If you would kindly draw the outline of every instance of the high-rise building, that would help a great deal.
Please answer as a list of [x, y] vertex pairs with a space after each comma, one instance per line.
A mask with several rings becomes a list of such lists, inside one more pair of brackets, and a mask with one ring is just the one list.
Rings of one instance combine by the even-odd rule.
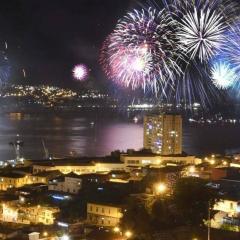
[[179, 115], [172, 115], [163, 114], [159, 115], [150, 115], [144, 117], [144, 149], [151, 149], [153, 153], [164, 155], [176, 155], [182, 153], [182, 117]]

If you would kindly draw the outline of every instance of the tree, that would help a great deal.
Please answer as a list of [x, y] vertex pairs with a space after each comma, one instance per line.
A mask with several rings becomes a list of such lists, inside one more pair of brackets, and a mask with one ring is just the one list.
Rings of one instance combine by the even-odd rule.
[[152, 207], [152, 211], [151, 215], [152, 219], [151, 218], [152, 223], [152, 227], [153, 225], [155, 231], [158, 232], [161, 230], [163, 230], [175, 227], [177, 224], [177, 219], [175, 215], [175, 211], [174, 213], [171, 208], [172, 203], [171, 203], [170, 199], [162, 199], [158, 198], [153, 204]]
[[126, 211], [125, 211], [122, 219], [121, 220], [121, 228], [125, 230], [129, 230], [133, 231], [135, 236], [140, 236], [138, 237], [144, 236], [145, 238], [143, 239], [147, 239], [146, 236], [150, 234], [152, 229], [151, 224], [150, 215], [147, 210], [145, 206], [142, 202], [138, 202], [135, 198], [129, 198], [128, 200], [127, 207]]
[[183, 178], [178, 181], [174, 190], [173, 199], [176, 205], [178, 211], [183, 221], [188, 224], [197, 226], [203, 223], [203, 220], [208, 218], [209, 203], [212, 208], [213, 203], [214, 203], [213, 199], [216, 199], [216, 193], [211, 189], [206, 186], [206, 181], [199, 178], [191, 177], [189, 178]]

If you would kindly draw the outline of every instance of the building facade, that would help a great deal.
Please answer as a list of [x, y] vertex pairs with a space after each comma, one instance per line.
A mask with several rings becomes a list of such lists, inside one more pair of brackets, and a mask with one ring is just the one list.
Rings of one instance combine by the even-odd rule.
[[31, 184], [32, 183], [29, 175], [25, 175], [16, 173], [11, 173], [3, 174], [4, 173], [0, 174], [0, 189], [1, 191], [5, 191], [12, 188], [18, 188], [23, 186], [27, 184]]
[[64, 192], [73, 194], [77, 194], [81, 188], [82, 186], [82, 181], [79, 175], [73, 174], [75, 173], [72, 173], [68, 174], [61, 179], [62, 178], [57, 179], [53, 179], [53, 180], [49, 182], [48, 189], [48, 190], [55, 191]]
[[219, 211], [227, 213], [229, 217], [238, 216], [240, 216], [240, 202], [236, 200], [220, 199], [214, 205], [214, 209], [215, 211]]
[[48, 207], [37, 205], [33, 206], [23, 205], [18, 203], [20, 202], [16, 201], [12, 201], [10, 202], [6, 202], [1, 205], [2, 209], [0, 217], [1, 222], [9, 222], [27, 224], [32, 224], [32, 223], [36, 224], [41, 223], [45, 225], [50, 225], [54, 223], [55, 219], [55, 214], [59, 212], [59, 209], [55, 207]]
[[160, 115], [152, 115], [144, 117], [144, 148], [149, 149], [154, 153], [162, 155], [173, 155], [182, 154], [182, 117], [179, 115], [167, 115], [164, 114]]
[[125, 165], [121, 162], [117, 163], [113, 162], [114, 163], [88, 163], [90, 164], [76, 163], [72, 164], [65, 161], [65, 163], [57, 163], [57, 162], [53, 164], [49, 163], [42, 164], [38, 163], [39, 164], [33, 164], [33, 173], [35, 174], [46, 171], [52, 171], [57, 170], [64, 174], [68, 174], [72, 172], [79, 175], [96, 173], [107, 172], [118, 170], [123, 170], [125, 169]]
[[171, 162], [187, 164], [199, 164], [203, 161], [201, 159], [197, 158], [194, 156], [168, 156], [152, 155], [142, 154], [136, 153], [138, 154], [122, 154], [121, 157], [121, 161], [125, 163], [126, 169], [126, 171], [128, 167], [139, 167], [137, 168], [148, 166], [156, 166], [156, 167], [167, 162]]
[[97, 226], [106, 227], [113, 227], [118, 226], [123, 215], [123, 209], [121, 206], [104, 204], [88, 203], [87, 206], [87, 223]]

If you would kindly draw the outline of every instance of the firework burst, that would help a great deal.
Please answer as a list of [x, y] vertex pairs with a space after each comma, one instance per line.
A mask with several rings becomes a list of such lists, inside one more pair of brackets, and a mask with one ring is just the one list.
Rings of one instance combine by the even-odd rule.
[[237, 76], [235, 70], [232, 68], [231, 67], [229, 63], [223, 62], [222, 61], [214, 63], [211, 69], [212, 80], [215, 86], [220, 89], [227, 89], [233, 86], [235, 83], [237, 79]]
[[219, 50], [224, 40], [224, 34], [223, 36], [224, 31], [227, 27], [223, 19], [223, 17], [215, 12], [208, 9], [206, 11], [200, 10], [200, 11], [195, 8], [193, 12], [189, 12], [185, 15], [180, 23], [180, 30], [178, 34], [180, 41], [183, 45], [183, 49], [190, 55], [190, 59], [193, 59], [197, 55], [201, 62], [205, 61], [209, 59], [215, 54], [217, 50]]
[[[197, 101], [206, 106], [211, 104], [211, 102], [219, 101], [223, 96], [219, 90], [228, 88], [227, 82], [233, 75], [231, 71], [233, 64], [235, 73], [240, 73], [240, 50], [238, 42], [240, 39], [239, 29], [226, 36], [225, 34], [236, 19], [239, 8], [236, 2], [228, 0], [162, 0], [165, 7], [163, 10], [159, 10], [161, 4], [151, 3], [152, 8], [147, 8], [143, 10], [134, 10], [126, 14], [123, 18], [119, 20], [114, 31], [108, 37], [104, 43], [101, 51], [100, 60], [102, 66], [109, 79], [121, 86], [125, 87], [149, 89], [153, 90], [159, 98], [169, 101], [175, 100], [175, 103], [179, 103], [190, 104]], [[220, 51], [222, 55], [227, 47], [225, 55], [231, 59], [230, 66], [217, 63], [211, 68], [210, 64]], [[221, 86], [216, 83], [220, 83], [221, 78], [224, 71], [227, 75], [226, 81]], [[231, 46], [227, 46], [226, 42], [226, 38], [232, 38]], [[233, 35], [235, 35], [235, 44], [233, 41]], [[239, 53], [233, 56], [234, 51]]]
[[179, 24], [179, 28], [176, 29], [179, 39], [179, 43], [184, 54], [186, 64], [182, 63], [181, 65], [184, 73], [182, 78], [177, 78], [175, 82], [174, 88], [168, 95], [175, 99], [179, 102], [191, 104], [194, 101], [199, 101], [204, 108], [209, 108], [215, 103], [219, 102], [223, 99], [225, 94], [214, 85], [211, 74], [211, 66], [209, 63], [215, 58], [218, 53], [225, 46], [225, 32], [238, 17], [239, 7], [235, 0], [227, 0], [162, 0], [166, 9], [175, 21]]
[[88, 68], [83, 64], [79, 64], [75, 66], [72, 71], [73, 75], [73, 77], [77, 80], [82, 81], [86, 79], [88, 75]]
[[174, 28], [174, 22], [170, 16], [164, 10], [160, 11], [150, 8], [146, 12], [145, 10], [139, 11], [135, 10], [129, 13], [119, 21], [113, 33], [107, 39], [102, 50], [102, 55], [100, 59], [105, 71], [109, 77], [122, 86], [130, 86], [134, 89], [140, 87], [144, 88], [149, 87], [156, 92], [165, 85], [167, 81], [173, 80], [175, 76], [181, 74], [181, 69], [178, 64], [177, 61], [180, 55], [178, 53], [179, 49], [176, 43], [176, 38], [173, 30]]

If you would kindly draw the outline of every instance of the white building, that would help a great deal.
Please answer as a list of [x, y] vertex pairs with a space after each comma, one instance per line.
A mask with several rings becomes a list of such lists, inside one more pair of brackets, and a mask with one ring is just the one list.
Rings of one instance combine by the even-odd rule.
[[219, 211], [226, 213], [229, 217], [238, 216], [236, 215], [240, 214], [240, 201], [233, 200], [221, 199], [220, 200], [216, 202], [214, 206], [214, 210]]
[[125, 169], [125, 165], [123, 163], [119, 162], [94, 162], [90, 163], [74, 162], [72, 163], [65, 160], [64, 162], [58, 160], [54, 162], [40, 163], [33, 164], [33, 173], [35, 174], [46, 171], [50, 171], [57, 170], [64, 174], [68, 174], [72, 172], [78, 175], [94, 173], [107, 172], [118, 170], [123, 170]]
[[76, 194], [78, 193], [82, 186], [82, 181], [80, 176], [73, 173], [72, 173], [65, 175], [65, 176], [54, 179], [50, 182], [49, 181], [48, 190], [63, 192], [67, 193]]
[[87, 206], [87, 222], [90, 224], [98, 226], [107, 227], [113, 227], [118, 226], [123, 215], [123, 209], [121, 206], [110, 204], [104, 204], [92, 203], [88, 203]]
[[188, 164], [199, 164], [203, 161], [201, 159], [197, 158], [194, 156], [163, 156], [152, 154], [147, 154], [139, 152], [135, 152], [137, 153], [127, 154], [122, 154], [121, 157], [121, 161], [125, 163], [126, 168], [129, 167], [137, 167], [139, 168], [147, 166], [158, 166], [167, 162], [172, 162]]

